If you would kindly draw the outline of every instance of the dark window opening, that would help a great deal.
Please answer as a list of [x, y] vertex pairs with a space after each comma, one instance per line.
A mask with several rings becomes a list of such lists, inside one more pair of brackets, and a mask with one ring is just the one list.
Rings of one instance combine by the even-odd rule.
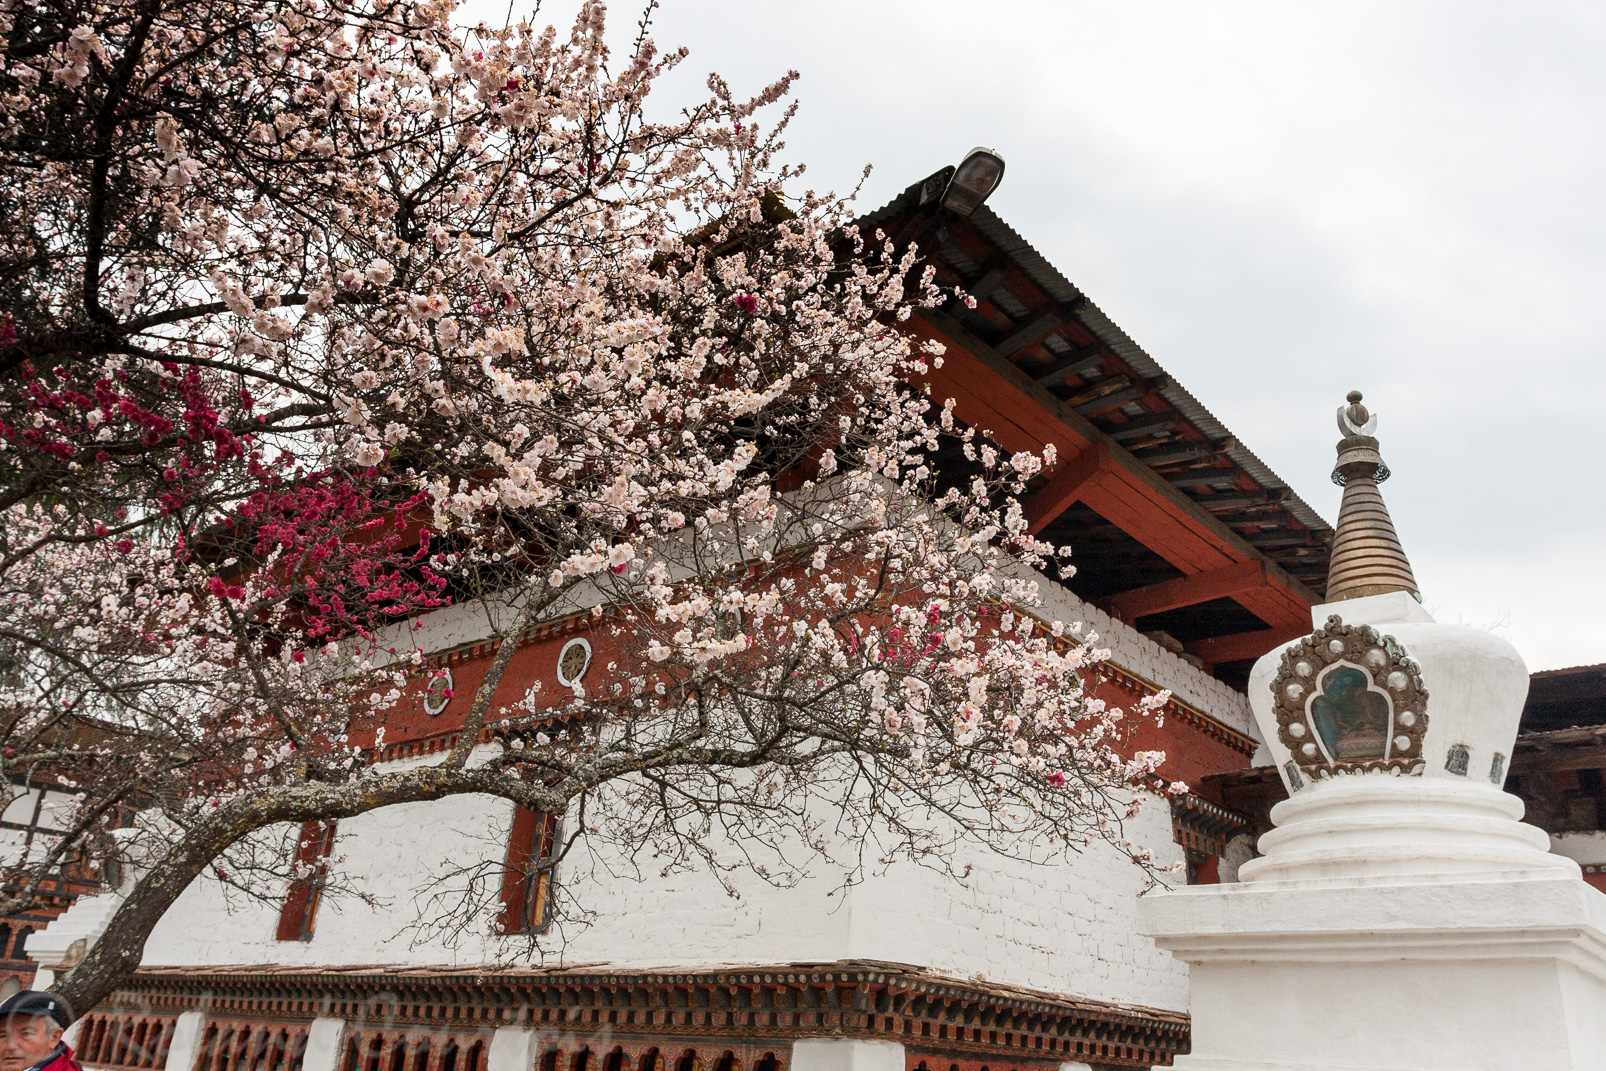
[[[551, 890], [555, 843], [558, 835], [557, 816], [527, 810], [521, 807], [515, 812], [503, 880], [500, 928], [504, 934], [539, 933], [551, 923], [552, 905]], [[577, 1062], [573, 1071], [585, 1071], [585, 1066]]]

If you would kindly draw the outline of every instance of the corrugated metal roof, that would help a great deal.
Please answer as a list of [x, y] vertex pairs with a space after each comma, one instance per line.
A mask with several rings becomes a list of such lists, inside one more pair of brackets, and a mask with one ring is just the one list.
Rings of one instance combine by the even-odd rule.
[[[1119, 326], [1018, 233], [984, 203], [966, 221], [991, 242], [1052, 299], [1063, 303], [1082, 302], [1076, 314], [1080, 322], [1134, 371], [1145, 378], [1166, 377], [1158, 394], [1210, 440], [1219, 442], [1231, 437], [1236, 445], [1226, 455], [1263, 489], [1284, 491], [1282, 503], [1291, 515], [1315, 533], [1331, 532], [1331, 526], [1190, 393]], [[887, 204], [859, 218], [861, 228], [873, 227], [917, 204], [923, 179]]]

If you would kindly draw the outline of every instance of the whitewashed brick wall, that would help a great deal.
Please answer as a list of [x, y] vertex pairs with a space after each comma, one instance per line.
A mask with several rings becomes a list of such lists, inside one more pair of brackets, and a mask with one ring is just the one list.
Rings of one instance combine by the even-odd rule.
[[[1178, 1009], [1186, 1008], [1186, 970], [1135, 932], [1136, 897], [1143, 885], [1142, 873], [1115, 850], [1099, 844], [1070, 864], [1034, 865], [978, 851], [961, 861], [973, 863], [971, 878], [959, 884], [926, 868], [903, 864], [844, 892], [822, 863], [799, 887], [780, 891], [746, 875], [733, 899], [706, 873], [634, 876], [618, 859], [597, 859], [579, 850], [563, 863], [558, 879], [592, 918], [588, 926], [572, 926], [547, 941], [548, 963], [605, 963], [625, 968], [872, 959], [914, 964], [946, 973], [1094, 998]], [[480, 858], [500, 858], [510, 817], [509, 804], [487, 797], [462, 797], [431, 803], [396, 806], [342, 822], [334, 851], [342, 869], [382, 902], [376, 909], [349, 897], [322, 904], [313, 940], [306, 943], [275, 941], [276, 913], [271, 906], [227, 898], [217, 881], [202, 879], [185, 892], [147, 944], [145, 963], [152, 965], [294, 964], [327, 966], [365, 964], [478, 966], [504, 960], [512, 951], [493, 938], [475, 936], [454, 948], [439, 940], [422, 940], [409, 927], [429, 877]], [[1177, 857], [1166, 806], [1155, 801], [1129, 828], [1134, 841], [1154, 847], [1167, 861]]]
[[[733, 899], [708, 874], [637, 875], [618, 859], [599, 859], [579, 850], [564, 863], [558, 880], [591, 915], [590, 925], [569, 927], [546, 942], [549, 962], [604, 963], [626, 968], [873, 959], [912, 964], [951, 974], [1093, 998], [1181, 1010], [1187, 1007], [1186, 970], [1135, 932], [1136, 898], [1145, 883], [1142, 873], [1115, 850], [1099, 844], [1071, 863], [1035, 865], [977, 852], [969, 879], [960, 884], [922, 867], [900, 865], [844, 892], [823, 863], [799, 887], [779, 891], [747, 875]], [[310, 965], [383, 964], [481, 966], [510, 954], [497, 940], [478, 936], [453, 947], [439, 940], [423, 941], [409, 926], [429, 877], [482, 858], [501, 859], [510, 815], [509, 804], [487, 797], [466, 797], [432, 803], [398, 806], [342, 822], [334, 851], [342, 867], [382, 902], [377, 909], [351, 899], [323, 904], [312, 942], [276, 942], [276, 912], [262, 903], [228, 902], [217, 882], [203, 880], [187, 891], [147, 944], [145, 963], [156, 965], [288, 963]], [[1245, 697], [1037, 574], [1044, 595], [1043, 620], [1081, 621], [1110, 650], [1113, 663], [1242, 732], [1255, 732]], [[485, 636], [483, 610], [468, 605], [428, 614], [410, 638], [432, 652], [474, 642]], [[1168, 862], [1179, 858], [1165, 804], [1154, 802], [1130, 825], [1129, 835]]]

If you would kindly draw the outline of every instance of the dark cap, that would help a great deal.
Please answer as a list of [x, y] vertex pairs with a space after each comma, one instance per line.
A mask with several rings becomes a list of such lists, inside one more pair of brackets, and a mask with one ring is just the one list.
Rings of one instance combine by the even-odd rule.
[[49, 992], [29, 990], [23, 990], [15, 994], [0, 1004], [0, 1021], [15, 1015], [38, 1017], [49, 1016], [64, 1028], [70, 1024], [71, 1016], [66, 1004], [58, 997]]

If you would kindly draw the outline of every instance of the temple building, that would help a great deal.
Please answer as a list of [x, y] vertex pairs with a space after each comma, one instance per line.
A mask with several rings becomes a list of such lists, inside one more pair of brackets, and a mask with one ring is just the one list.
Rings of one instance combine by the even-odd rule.
[[[36, 965], [29, 957], [29, 942], [36, 931], [48, 925], [82, 895], [94, 895], [101, 888], [100, 877], [86, 866], [74, 863], [60, 868], [41, 888], [43, 906], [0, 922], [0, 1000], [27, 986], [35, 976]], [[0, 817], [0, 859], [19, 861], [43, 858], [57, 832], [54, 815], [71, 805], [70, 794], [44, 778], [17, 777], [9, 786], [9, 795]]]
[[[323, 899], [318, 878], [292, 884], [277, 905], [232, 899], [216, 881], [197, 881], [151, 937], [140, 972], [74, 1029], [85, 1066], [113, 1071], [992, 1071], [1165, 1066], [1190, 1046], [1188, 969], [1138, 930], [1143, 873], [1115, 850], [1097, 844], [1072, 864], [1032, 865], [978, 852], [964, 883], [903, 864], [846, 889], [824, 876], [782, 891], [751, 880], [734, 899], [709, 875], [624, 876], [582, 851], [531, 882], [507, 872], [497, 932], [451, 939], [414, 922], [433, 874], [483, 858], [514, 864], [548, 852], [564, 817], [518, 813], [505, 801], [465, 797], [386, 809], [302, 833], [304, 861], [334, 860], [375, 902]], [[1311, 631], [1311, 607], [1331, 600], [1328, 584], [1367, 584], [1343, 565], [1362, 558], [1227, 427], [986, 205], [954, 197], [954, 167], [917, 183], [861, 222], [930, 251], [940, 284], [962, 286], [977, 302], [917, 313], [907, 329], [948, 347], [943, 367], [930, 373], [933, 397], [957, 399], [956, 416], [1012, 451], [1054, 447], [1062, 460], [1022, 500], [1033, 531], [1073, 548], [1078, 572], [1065, 582], [1042, 577], [1046, 616], [1088, 624], [1112, 652], [1088, 690], [1115, 705], [1170, 691], [1163, 725], [1146, 725], [1134, 746], [1165, 750], [1164, 777], [1199, 787], [1170, 806], [1150, 805], [1129, 832], [1166, 862], [1185, 862], [1188, 883], [1233, 881], [1283, 786], [1275, 769], [1251, 769], [1264, 747], [1245, 692], [1255, 659]], [[444, 609], [422, 620], [432, 662], [453, 674], [453, 695], [421, 695], [389, 725], [376, 764], [423, 764], [451, 745], [492, 649], [473, 613]], [[1536, 738], [1559, 730], [1548, 722], [1510, 760], [1516, 785], [1567, 784], [1567, 822], [1600, 824], [1601, 771], [1553, 755], [1604, 754], [1602, 717], [1585, 743]], [[582, 620], [555, 622], [519, 648], [501, 688], [508, 695], [579, 679], [590, 665]], [[29, 948], [45, 969], [68, 967], [105, 918], [86, 897]], [[510, 939], [546, 929], [544, 958], [509, 961]], [[556, 896], [583, 907], [589, 924], [567, 929], [551, 920]], [[944, 475], [963, 476], [964, 458], [938, 458]]]

